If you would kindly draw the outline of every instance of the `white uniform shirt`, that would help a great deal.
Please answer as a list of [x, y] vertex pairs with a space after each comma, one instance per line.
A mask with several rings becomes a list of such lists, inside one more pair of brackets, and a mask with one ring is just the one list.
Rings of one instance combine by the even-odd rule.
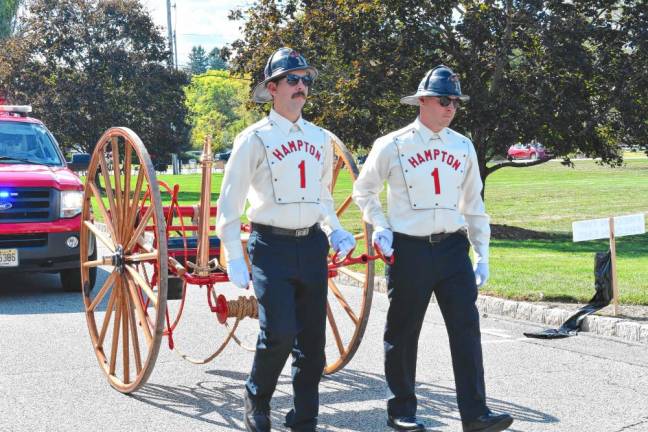
[[[329, 189], [332, 178], [333, 156], [333, 144], [329, 132], [300, 118], [295, 124], [272, 110], [268, 116], [238, 134], [234, 142], [232, 153], [227, 163], [219, 197], [216, 224], [216, 231], [231, 260], [242, 257], [243, 253], [240, 237], [240, 220], [247, 199], [250, 204], [246, 214], [251, 222], [289, 229], [305, 228], [319, 222], [326, 235], [341, 227], [335, 212], [333, 200]], [[312, 179], [320, 190], [317, 197], [306, 198], [306, 202], [294, 202], [305, 198], [297, 197], [294, 190], [287, 190], [293, 182], [293, 189], [313, 185]], [[277, 181], [278, 174], [284, 174], [297, 181]], [[295, 166], [284, 166], [278, 171], [275, 165], [290, 160]], [[312, 169], [315, 165], [319, 171], [314, 178]], [[305, 161], [308, 157], [308, 164], [299, 164], [297, 160]], [[273, 152], [269, 144], [277, 147]]]
[[[353, 188], [353, 199], [362, 211], [364, 220], [374, 225], [412, 236], [424, 236], [437, 233], [453, 232], [466, 227], [469, 239], [474, 249], [477, 263], [487, 263], [490, 234], [489, 218], [485, 211], [484, 203], [480, 195], [483, 188], [474, 146], [468, 138], [448, 128], [444, 128], [437, 134], [425, 126], [417, 118], [413, 123], [404, 128], [377, 139], [372, 148]], [[387, 200], [388, 214], [386, 218], [378, 198], [386, 179], [388, 186]], [[412, 177], [414, 172], [425, 173], [425, 176]], [[421, 186], [426, 193], [421, 193]]]

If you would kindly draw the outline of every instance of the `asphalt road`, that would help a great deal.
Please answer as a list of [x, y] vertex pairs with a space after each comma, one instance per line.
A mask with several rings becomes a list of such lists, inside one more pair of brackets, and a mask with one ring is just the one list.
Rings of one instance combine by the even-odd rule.
[[[214, 362], [201, 366], [190, 365], [168, 349], [165, 341], [148, 384], [130, 396], [115, 391], [107, 383], [92, 352], [79, 294], [62, 293], [57, 276], [51, 275], [3, 276], [0, 283], [0, 431], [223, 431], [242, 430], [242, 389], [253, 355], [232, 343]], [[497, 412], [510, 412], [515, 419], [513, 431], [610, 431], [638, 432], [648, 430], [648, 347], [605, 338], [582, 335], [562, 340], [544, 341], [523, 338], [522, 331], [535, 328], [533, 324], [482, 317], [482, 327], [487, 389], [490, 407]], [[384, 431], [386, 386], [383, 378], [381, 336], [388, 303], [385, 295], [376, 293], [366, 336], [355, 357], [343, 371], [322, 380], [320, 430], [341, 431]], [[419, 416], [432, 431], [461, 431], [454, 392], [454, 384], [445, 329], [436, 305], [431, 305], [421, 337], [418, 367]], [[273, 401], [273, 420], [276, 430], [283, 430], [282, 421], [291, 404], [290, 374], [285, 368]], [[201, 323], [197, 313], [182, 341], [189, 349], [201, 351], [210, 339], [204, 335], [215, 326], [213, 318], [205, 314]], [[254, 339], [255, 322], [248, 320], [242, 335]]]

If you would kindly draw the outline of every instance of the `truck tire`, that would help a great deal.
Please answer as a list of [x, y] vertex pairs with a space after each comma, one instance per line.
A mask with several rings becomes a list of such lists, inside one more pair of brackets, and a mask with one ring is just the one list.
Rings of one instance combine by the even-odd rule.
[[[72, 269], [61, 270], [59, 274], [62, 282], [63, 290], [67, 292], [81, 292], [81, 279], [80, 268], [76, 268]], [[96, 276], [97, 268], [95, 267], [89, 269], [90, 286], [88, 290], [92, 291], [96, 280]]]
[[[59, 272], [63, 290], [67, 292], [82, 292], [81, 281], [81, 268], [74, 268], [72, 269], [66, 269]], [[92, 266], [89, 270], [89, 282], [90, 280], [89, 293], [93, 290], [96, 280], [97, 268]], [[93, 236], [91, 240], [92, 244], [91, 248], [92, 252], [89, 258], [89, 260], [96, 260], [97, 254], [97, 247]]]

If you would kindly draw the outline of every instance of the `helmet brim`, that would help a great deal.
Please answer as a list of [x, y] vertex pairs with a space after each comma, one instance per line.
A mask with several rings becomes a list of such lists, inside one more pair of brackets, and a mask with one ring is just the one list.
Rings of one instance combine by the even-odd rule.
[[284, 76], [294, 71], [301, 70], [305, 70], [309, 71], [313, 79], [313, 80], [317, 78], [319, 74], [316, 68], [309, 66], [277, 71], [274, 75], [257, 84], [254, 89], [252, 93], [252, 100], [257, 103], [266, 103], [272, 101], [272, 97], [267, 88], [267, 84], [271, 81], [275, 80]]
[[399, 101], [403, 104], [418, 106], [420, 97], [430, 96], [434, 96], [438, 97], [443, 96], [453, 96], [458, 97], [462, 101], [466, 101], [470, 99], [470, 97], [466, 95], [461, 95], [459, 96], [455, 95], [443, 94], [439, 94], [435, 92], [427, 91], [420, 91], [413, 95], [402, 97]]

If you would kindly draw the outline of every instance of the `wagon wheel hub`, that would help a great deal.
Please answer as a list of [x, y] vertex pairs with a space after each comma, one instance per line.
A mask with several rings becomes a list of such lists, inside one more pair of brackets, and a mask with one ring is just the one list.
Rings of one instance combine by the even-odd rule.
[[124, 274], [125, 268], [124, 249], [122, 245], [118, 245], [115, 250], [115, 253], [111, 256], [112, 264], [119, 273]]

